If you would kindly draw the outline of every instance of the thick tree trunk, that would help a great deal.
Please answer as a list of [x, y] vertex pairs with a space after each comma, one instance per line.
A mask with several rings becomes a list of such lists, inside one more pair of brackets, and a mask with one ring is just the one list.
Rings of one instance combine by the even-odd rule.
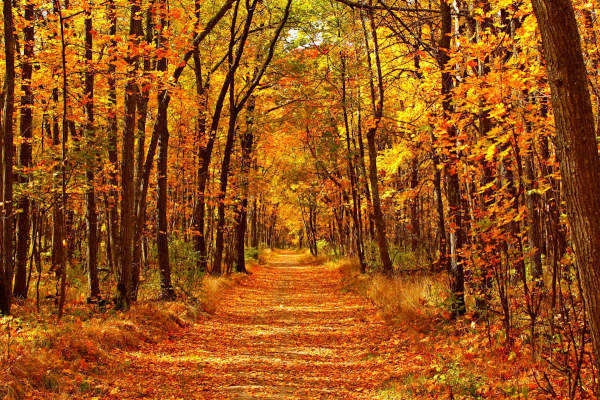
[[14, 217], [12, 208], [13, 196], [13, 125], [15, 76], [15, 49], [14, 26], [12, 4], [11, 0], [4, 0], [3, 9], [5, 56], [5, 76], [6, 88], [3, 114], [4, 120], [2, 150], [2, 241], [0, 288], [0, 313], [9, 315], [11, 306], [13, 269], [14, 264], [13, 255], [13, 225]]
[[557, 149], [560, 161], [562, 181], [578, 266], [580, 273], [587, 312], [590, 323], [592, 341], [597, 364], [600, 359], [600, 161], [597, 145], [593, 111], [588, 86], [588, 81], [576, 19], [571, 1], [567, 0], [532, 0], [533, 8], [539, 23], [547, 66], [557, 133]]
[[[24, 19], [30, 24], [23, 29], [24, 54], [22, 61], [22, 80], [21, 89], [23, 93], [21, 97], [20, 124], [20, 134], [22, 142], [19, 147], [18, 161], [20, 168], [26, 170], [31, 166], [32, 158], [32, 119], [33, 94], [30, 83], [32, 76], [32, 62], [34, 54], [34, 3], [26, 2], [24, 9]], [[27, 298], [27, 263], [29, 252], [30, 224], [31, 219], [30, 210], [30, 198], [24, 194], [19, 196], [17, 208], [21, 211], [17, 214], [17, 229], [15, 278], [13, 296], [23, 298]], [[25, 185], [29, 179], [27, 171], [21, 171], [20, 182]]]

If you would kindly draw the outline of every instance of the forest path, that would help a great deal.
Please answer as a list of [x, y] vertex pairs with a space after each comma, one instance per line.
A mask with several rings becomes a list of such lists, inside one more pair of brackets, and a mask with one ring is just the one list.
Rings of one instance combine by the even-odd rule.
[[375, 390], [388, 376], [375, 356], [377, 345], [385, 341], [388, 335], [384, 322], [377, 316], [376, 311], [367, 301], [356, 295], [342, 291], [341, 274], [322, 265], [301, 265], [299, 253], [277, 252], [266, 265], [257, 267], [249, 277], [225, 293], [214, 316], [178, 333], [169, 340], [141, 351], [123, 354], [123, 370], [112, 383], [114, 398], [181, 399], [371, 399], [376, 397]]

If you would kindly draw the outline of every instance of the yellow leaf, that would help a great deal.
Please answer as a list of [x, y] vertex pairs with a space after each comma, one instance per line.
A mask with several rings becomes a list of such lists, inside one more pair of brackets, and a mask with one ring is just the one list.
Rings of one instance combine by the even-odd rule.
[[488, 147], [485, 158], [486, 160], [486, 161], [490, 162], [493, 160], [496, 153], [496, 145], [495, 143]]

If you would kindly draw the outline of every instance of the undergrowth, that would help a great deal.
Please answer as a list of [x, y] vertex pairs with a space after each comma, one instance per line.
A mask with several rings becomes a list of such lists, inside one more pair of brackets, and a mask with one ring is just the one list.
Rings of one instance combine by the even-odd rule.
[[[13, 310], [13, 316], [0, 318], [0, 398], [15, 399], [56, 397], [69, 399], [69, 394], [85, 392], [85, 397], [102, 398], [111, 388], [96, 385], [92, 376], [104, 373], [121, 351], [137, 351], [148, 345], [167, 339], [176, 332], [204, 319], [210, 318], [225, 291], [239, 283], [246, 275], [235, 274], [218, 278], [204, 274], [195, 282], [178, 291], [177, 301], [163, 302], [152, 300], [139, 300], [127, 313], [115, 311], [110, 304], [90, 305], [75, 290], [71, 290], [63, 319], [58, 322], [54, 311], [55, 307], [52, 295], [42, 295], [39, 313], [36, 309], [35, 300], [17, 302]], [[142, 298], [151, 298], [152, 285], [146, 283]], [[52, 293], [53, 288], [44, 287], [41, 293]], [[182, 273], [186, 269], [175, 268]], [[152, 274], [145, 279], [154, 279]]]
[[322, 264], [328, 261], [331, 257], [332, 256], [327, 253], [318, 253], [316, 256], [311, 254], [308, 250], [305, 250], [303, 254], [299, 257], [298, 262], [299, 264], [306, 265], [315, 264], [313, 265]]
[[358, 293], [367, 298], [378, 307], [385, 318], [390, 321], [413, 321], [417, 316], [424, 317], [434, 317], [440, 314], [440, 309], [447, 295], [447, 277], [442, 273], [437, 274], [417, 273], [406, 275], [401, 275], [391, 278], [379, 273], [371, 274], [361, 274], [358, 261], [354, 259], [344, 259], [337, 261], [333, 261], [332, 266], [339, 269], [344, 278], [344, 289]]
[[[519, 336], [509, 343], [502, 339], [502, 325], [500, 319], [491, 317], [489, 322], [473, 313], [452, 321], [447, 311], [448, 279], [445, 273], [432, 273], [428, 271], [409, 272], [398, 270], [395, 276], [389, 277], [376, 273], [361, 274], [358, 261], [354, 259], [330, 260], [326, 265], [330, 268], [339, 270], [342, 276], [343, 290], [356, 293], [367, 299], [375, 306], [391, 328], [388, 347], [377, 350], [377, 356], [381, 363], [387, 366], [391, 377], [378, 388], [378, 399], [428, 399], [435, 398], [458, 399], [503, 398], [533, 399], [565, 398], [561, 396], [554, 397], [545, 391], [543, 379], [548, 379], [556, 388], [565, 385], [564, 379], [552, 372], [542, 359], [532, 354], [525, 335]], [[474, 298], [468, 294], [466, 299], [473, 308]]]

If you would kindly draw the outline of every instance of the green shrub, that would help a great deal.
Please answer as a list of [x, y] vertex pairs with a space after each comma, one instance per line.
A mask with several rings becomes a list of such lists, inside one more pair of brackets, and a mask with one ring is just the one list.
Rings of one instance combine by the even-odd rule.
[[245, 249], [245, 259], [248, 260], [257, 260], [258, 258], [259, 252], [258, 248], [252, 247], [248, 247], [246, 248]]
[[[179, 287], [191, 292], [195, 291], [201, 284], [205, 271], [200, 271], [197, 264], [200, 260], [200, 254], [195, 250], [193, 241], [187, 241], [177, 237], [174, 237], [169, 240], [169, 259], [173, 281], [176, 289]], [[146, 286], [147, 285], [158, 291], [160, 287], [159, 276], [157, 269], [153, 269], [152, 273], [147, 278]], [[157, 259], [157, 250], [154, 243], [149, 250], [151, 259]]]

